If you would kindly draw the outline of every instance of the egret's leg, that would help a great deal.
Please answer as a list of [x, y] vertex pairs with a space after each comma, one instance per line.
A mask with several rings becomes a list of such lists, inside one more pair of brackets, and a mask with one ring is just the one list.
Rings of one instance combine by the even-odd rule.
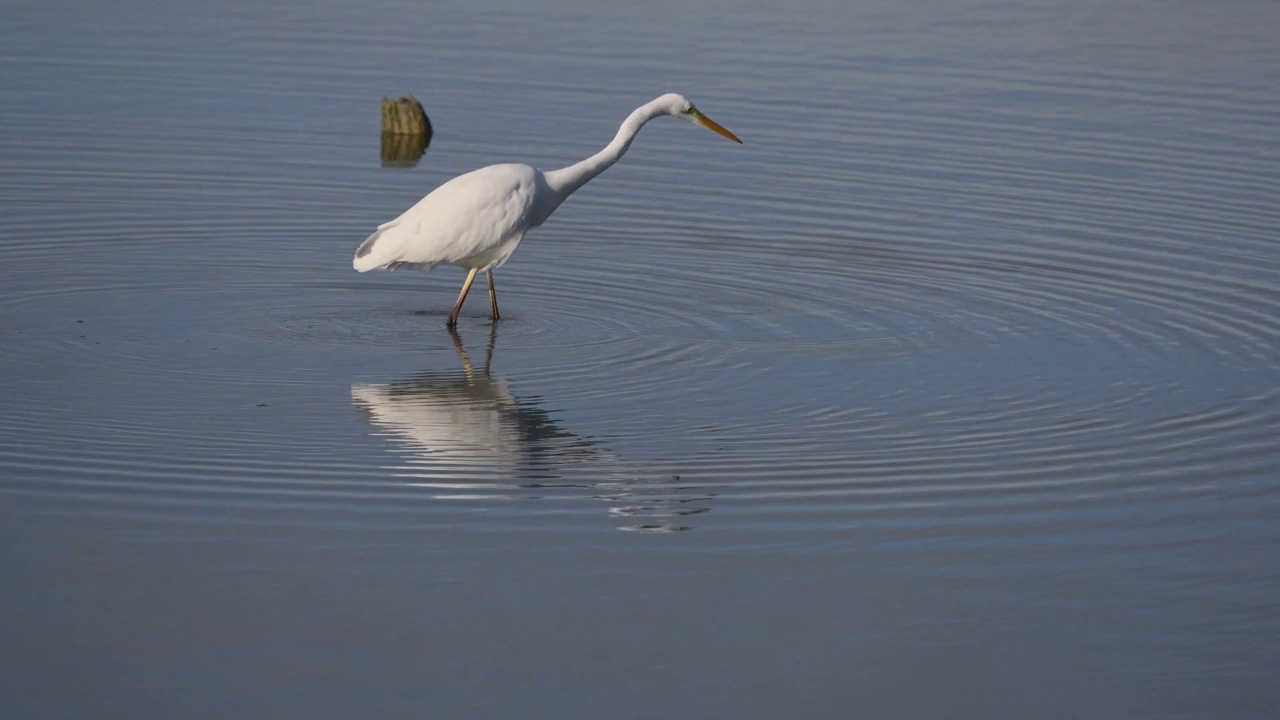
[[479, 270], [474, 268], [469, 271], [453, 309], [447, 320], [446, 325], [451, 328], [456, 326], [458, 316], [461, 310], [466, 297], [477, 273]]
[[487, 272], [488, 287], [492, 310], [492, 317], [494, 321], [498, 321], [500, 317], [499, 311], [496, 299], [496, 290], [492, 270], [488, 270]]

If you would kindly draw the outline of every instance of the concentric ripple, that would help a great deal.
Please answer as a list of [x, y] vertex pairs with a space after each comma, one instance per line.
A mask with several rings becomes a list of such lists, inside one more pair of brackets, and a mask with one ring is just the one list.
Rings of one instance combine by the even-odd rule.
[[[550, 168], [594, 151], [641, 96], [549, 81], [523, 83], [440, 20], [428, 64], [438, 136], [415, 170], [384, 169], [365, 119], [385, 68], [424, 44], [400, 31], [396, 12], [339, 38], [243, 7], [217, 18], [234, 51], [205, 47], [204, 21], [126, 28], [105, 17], [101, 47], [44, 47], [9, 33], [0, 181], [6, 212], [0, 222], [0, 401], [0, 495], [45, 508], [274, 523], [313, 521], [498, 528], [621, 529], [662, 533], [705, 527], [837, 532], [853, 526], [945, 527], [991, 545], [1020, 526], [1119, 543], [1123, 528], [1170, 519], [1206, 524], [1195, 502], [1209, 496], [1242, 518], [1277, 503], [1271, 480], [1280, 469], [1280, 222], [1275, 89], [1232, 68], [1278, 59], [1271, 39], [1239, 27], [1150, 48], [1150, 62], [1134, 59], [1099, 26], [1088, 54], [1064, 35], [1013, 55], [972, 46], [967, 24], [936, 18], [930, 41], [953, 61], [911, 55], [888, 38], [852, 56], [839, 25], [812, 28], [804, 45], [757, 55], [760, 43], [694, 43], [739, 80], [698, 92], [699, 104], [748, 140], [742, 148], [660, 122], [646, 129], [624, 162], [583, 190], [496, 272], [504, 320], [493, 328], [482, 292], [469, 301], [457, 337], [442, 328], [462, 276], [456, 269], [357, 276], [348, 261], [358, 240], [446, 177], [486, 162], [522, 157]], [[570, 61], [592, 88], [630, 87], [637, 71], [663, 86], [680, 53], [644, 71], [615, 59], [642, 47], [684, 42], [619, 10], [609, 48], [570, 44], [562, 58], [527, 59], [541, 78], [560, 77]], [[94, 133], [83, 132], [72, 97], [100, 108]], [[344, 53], [347, 63], [305, 61], [316, 46]], [[165, 104], [162, 90], [182, 91], [186, 105]], [[1185, 45], [1213, 47], [1211, 63]], [[528, 35], [493, 27], [494, 39]]]

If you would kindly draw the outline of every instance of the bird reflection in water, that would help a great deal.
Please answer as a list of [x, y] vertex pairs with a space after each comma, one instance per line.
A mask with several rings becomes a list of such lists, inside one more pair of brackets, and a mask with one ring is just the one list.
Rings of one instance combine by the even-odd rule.
[[[623, 531], [679, 532], [690, 528], [679, 519], [707, 512], [711, 495], [667, 472], [656, 479], [624, 462], [603, 446], [561, 429], [545, 410], [512, 394], [507, 381], [490, 373], [497, 333], [496, 324], [491, 329], [482, 369], [474, 367], [456, 331], [450, 331], [462, 370], [428, 371], [388, 384], [353, 384], [352, 403], [382, 434], [396, 442], [395, 452], [407, 455], [407, 464], [401, 470], [410, 486], [436, 489], [438, 499], [542, 499], [560, 491], [589, 490], [592, 498], [608, 503], [610, 515], [624, 520]], [[564, 479], [567, 472], [576, 480]]]

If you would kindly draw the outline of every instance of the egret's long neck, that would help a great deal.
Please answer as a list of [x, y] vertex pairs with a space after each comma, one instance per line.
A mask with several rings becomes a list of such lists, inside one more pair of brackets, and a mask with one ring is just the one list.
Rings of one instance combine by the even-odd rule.
[[622, 124], [612, 141], [601, 151], [582, 161], [570, 166], [545, 173], [546, 180], [562, 201], [584, 184], [607, 169], [619, 160], [628, 149], [634, 138], [644, 124], [663, 113], [656, 102], [644, 105], [632, 112]]

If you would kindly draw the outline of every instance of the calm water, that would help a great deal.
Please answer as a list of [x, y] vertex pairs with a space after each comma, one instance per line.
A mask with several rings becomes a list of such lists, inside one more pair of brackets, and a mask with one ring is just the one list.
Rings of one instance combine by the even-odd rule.
[[[1280, 529], [1280, 6], [1270, 2], [956, 3], [647, 4], [602, 10], [567, 2], [537, 9], [386, 2], [179, 3], [8, 3], [0, 30], [0, 701], [6, 718], [97, 717], [736, 717], [1272, 717], [1280, 698]], [[483, 292], [472, 297], [455, 338], [442, 327], [462, 272], [354, 274], [349, 259], [359, 241], [449, 176], [510, 159], [555, 169], [598, 150], [634, 106], [675, 89], [746, 141], [742, 147], [670, 119], [649, 124], [624, 161], [576, 195], [497, 272], [505, 319], [492, 328]], [[380, 97], [411, 92], [424, 100], [438, 134], [416, 167], [382, 167], [377, 124]]]

